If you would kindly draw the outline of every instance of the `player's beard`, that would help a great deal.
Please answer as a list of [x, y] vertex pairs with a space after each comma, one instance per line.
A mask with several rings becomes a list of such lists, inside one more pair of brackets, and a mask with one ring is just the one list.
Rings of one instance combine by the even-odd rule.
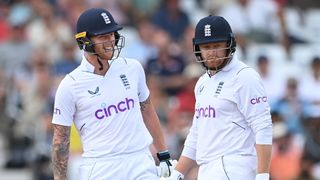
[[218, 70], [218, 69], [220, 66], [226, 59], [227, 58], [210, 57], [206, 58], [206, 61], [204, 62], [208, 69], [211, 70], [215, 71]]

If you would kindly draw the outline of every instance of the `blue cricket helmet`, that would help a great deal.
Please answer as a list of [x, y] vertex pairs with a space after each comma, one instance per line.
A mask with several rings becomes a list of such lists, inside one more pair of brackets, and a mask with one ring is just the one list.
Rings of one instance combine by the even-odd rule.
[[[203, 62], [204, 60], [201, 55], [200, 49], [199, 46], [201, 44], [212, 43], [223, 42], [227, 42], [227, 46], [228, 48], [227, 52], [227, 56], [230, 60], [223, 64], [223, 66], [219, 67], [219, 69], [223, 68], [232, 58], [234, 53], [236, 49], [236, 43], [234, 35], [230, 26], [226, 19], [220, 16], [216, 16], [210, 15], [206, 17], [205, 17], [200, 20], [196, 26], [195, 33], [195, 35], [193, 39], [193, 47], [194, 53], [196, 57], [199, 62]], [[206, 69], [207, 69], [206, 64], [202, 63]]]
[[196, 26], [195, 35], [194, 39], [193, 40], [194, 45], [205, 44], [205, 43], [216, 42], [228, 42], [233, 35], [231, 28], [229, 24], [223, 17], [219, 16], [214, 16], [210, 15], [200, 20]]
[[112, 15], [107, 10], [100, 8], [91, 8], [82, 13], [79, 18], [77, 22], [76, 29], [77, 27], [77, 33], [85, 32], [89, 33], [86, 35], [93, 36], [107, 34], [113, 32], [115, 32], [122, 29], [122, 27], [117, 24], [114, 19]]
[[93, 44], [91, 40], [90, 41], [90, 37], [100, 35], [106, 34], [114, 32], [115, 34], [116, 43], [115, 44], [117, 45], [120, 38], [120, 34], [117, 31], [121, 30], [124, 27], [122, 27], [116, 23], [113, 17], [110, 12], [104, 9], [100, 8], [92, 8], [83, 12], [78, 19], [76, 26], [76, 29], [77, 33], [75, 37], [80, 48], [92, 53], [95, 53], [93, 48]]

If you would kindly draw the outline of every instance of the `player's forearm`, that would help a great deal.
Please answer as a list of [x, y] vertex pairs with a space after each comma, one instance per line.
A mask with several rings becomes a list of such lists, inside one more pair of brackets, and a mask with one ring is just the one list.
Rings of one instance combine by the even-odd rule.
[[271, 156], [272, 145], [263, 145], [257, 144], [256, 147], [257, 154], [258, 158], [258, 162], [257, 173], [269, 173], [269, 169]]
[[146, 101], [140, 103], [141, 109], [142, 114], [144, 122], [148, 130], [153, 138], [155, 148], [159, 151], [163, 151], [167, 149], [165, 145], [164, 140], [163, 134], [161, 128], [160, 122], [157, 115], [155, 110], [149, 97]]
[[70, 127], [55, 125], [54, 126], [54, 133], [52, 145], [52, 159], [53, 169], [54, 179], [57, 180], [66, 180], [67, 178], [67, 170], [69, 154], [70, 134]]
[[184, 156], [181, 156], [179, 160], [177, 165], [176, 165], [175, 169], [184, 175], [185, 175], [189, 172], [191, 168], [197, 165], [195, 161], [191, 159]]
[[144, 120], [145, 124], [151, 135], [153, 139], [153, 143], [155, 147], [158, 151], [162, 151], [167, 150], [167, 148], [164, 142], [164, 138], [161, 130], [161, 126], [159, 121], [158, 118], [155, 118], [154, 115], [152, 115], [149, 117], [144, 118]]
[[64, 146], [56, 147], [59, 145], [56, 145], [56, 146], [52, 153], [53, 171], [54, 175], [54, 179], [57, 180], [66, 180], [67, 176], [67, 171], [68, 157], [69, 151]]

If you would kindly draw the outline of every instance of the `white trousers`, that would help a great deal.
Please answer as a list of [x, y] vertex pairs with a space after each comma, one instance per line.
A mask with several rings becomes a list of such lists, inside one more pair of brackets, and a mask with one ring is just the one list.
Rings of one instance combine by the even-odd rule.
[[230, 156], [224, 156], [211, 162], [207, 164], [200, 165], [198, 175], [198, 180], [254, 180], [256, 175], [257, 160], [257, 156], [246, 156], [236, 155], [232, 155]]
[[159, 177], [157, 175], [157, 169], [153, 158], [149, 150], [143, 151], [125, 155], [115, 157], [101, 158], [83, 158], [82, 163], [79, 169], [79, 180], [159, 180]]

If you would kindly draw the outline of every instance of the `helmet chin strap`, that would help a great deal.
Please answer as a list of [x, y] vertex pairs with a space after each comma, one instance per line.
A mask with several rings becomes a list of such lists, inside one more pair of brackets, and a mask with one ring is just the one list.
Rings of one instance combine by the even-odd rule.
[[[105, 48], [105, 51], [100, 53], [94, 52], [96, 53], [91, 53], [95, 55], [96, 55], [97, 60], [100, 67], [99, 66], [99, 71], [102, 71], [103, 69], [103, 63], [100, 61], [102, 61], [100, 56], [98, 55], [104, 53], [105, 53], [111, 50]], [[114, 46], [112, 49], [112, 53], [110, 61], [111, 59], [112, 61], [112, 59], [114, 55], [114, 50], [115, 52]]]
[[102, 71], [103, 69], [103, 63], [102, 63], [98, 54], [96, 54], [97, 60], [100, 67], [99, 66], [99, 71]]

